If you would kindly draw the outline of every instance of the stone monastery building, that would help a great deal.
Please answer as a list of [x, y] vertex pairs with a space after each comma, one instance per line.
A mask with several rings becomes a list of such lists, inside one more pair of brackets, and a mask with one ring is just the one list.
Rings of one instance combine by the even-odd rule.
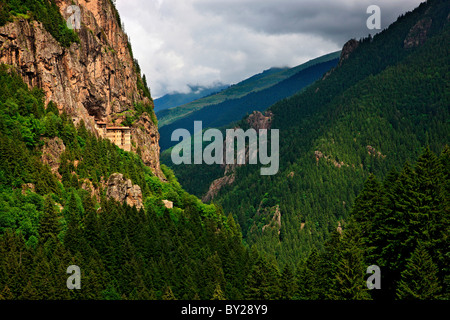
[[100, 121], [96, 121], [96, 128], [102, 138], [107, 138], [119, 147], [126, 151], [131, 151], [131, 131], [130, 127], [126, 127], [116, 126], [108, 127], [106, 122]]

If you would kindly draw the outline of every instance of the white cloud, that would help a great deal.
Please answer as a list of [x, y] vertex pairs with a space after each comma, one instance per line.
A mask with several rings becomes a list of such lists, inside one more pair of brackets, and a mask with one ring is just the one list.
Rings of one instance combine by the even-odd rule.
[[394, 21], [398, 15], [417, 6], [421, 0], [369, 0], [238, 0], [117, 0], [117, 7], [125, 26], [125, 30], [130, 37], [135, 57], [139, 60], [142, 72], [146, 74], [154, 98], [173, 91], [189, 92], [188, 84], [197, 84], [207, 86], [215, 82], [234, 83], [274, 66], [294, 66], [323, 54], [337, 50], [350, 38], [365, 36], [370, 32], [366, 27], [366, 9], [370, 4], [380, 5], [382, 17], [382, 29]]

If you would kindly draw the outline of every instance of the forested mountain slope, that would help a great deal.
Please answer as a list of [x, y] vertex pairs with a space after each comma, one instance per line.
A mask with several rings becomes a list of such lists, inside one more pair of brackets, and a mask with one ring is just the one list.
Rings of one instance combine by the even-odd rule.
[[[218, 93], [199, 99], [178, 107], [161, 111], [157, 113], [160, 128], [190, 115], [190, 114], [208, 106], [218, 105], [229, 100], [236, 101], [245, 96], [271, 87], [309, 67], [339, 58], [339, 52], [334, 52], [311, 60], [298, 66], [290, 68], [271, 68], [233, 85], [226, 89]], [[235, 117], [235, 120], [239, 120], [241, 117]]]
[[[448, 298], [449, 158], [449, 62], [449, 1], [434, 0], [403, 16], [387, 30], [374, 37], [360, 41], [357, 48], [341, 61], [333, 71], [300, 93], [271, 106], [272, 127], [280, 130], [280, 172], [274, 176], [260, 176], [258, 166], [242, 166], [236, 169], [236, 182], [223, 188], [212, 204], [206, 204], [184, 190], [171, 170], [140, 145], [157, 143], [156, 122], [149, 92], [128, 47], [120, 51], [129, 76], [115, 73], [118, 81], [123, 75], [125, 80], [114, 85], [92, 87], [90, 93], [73, 96], [79, 83], [53, 101], [51, 97], [58, 89], [40, 87], [34, 81], [52, 71], [39, 67], [27, 78], [27, 64], [0, 64], [0, 299], [162, 299], [167, 300], [180, 299], [368, 299], [380, 296], [427, 299]], [[92, 56], [77, 45], [95, 44], [100, 50], [91, 52], [104, 61], [118, 61], [115, 51], [105, 47], [107, 36], [119, 36], [120, 21], [111, 0], [77, 1], [82, 8], [112, 14], [101, 25], [90, 19], [76, 35], [67, 29], [58, 7], [71, 1], [9, 1], [0, 7], [1, 37], [12, 37], [6, 32], [22, 26], [29, 33], [16, 35], [32, 40], [31, 34], [39, 35], [54, 53], [49, 55], [54, 67], [62, 72], [57, 77], [64, 82], [72, 68], [55, 58], [70, 60], [72, 54], [83, 52], [86, 64]], [[118, 107], [108, 115], [120, 125], [127, 122], [141, 134], [133, 152], [124, 151], [107, 139], [101, 139], [93, 128], [94, 116], [109, 112]], [[98, 96], [103, 88], [114, 97], [130, 89], [137, 103], [126, 109], [114, 99], [84, 106], [82, 100]], [[382, 267], [384, 292], [368, 291], [365, 282], [365, 268], [372, 263]], [[70, 264], [81, 268], [81, 290], [69, 290], [66, 286]], [[6, 40], [0, 58], [13, 62], [16, 42]], [[101, 84], [107, 71], [93, 76]], [[195, 188], [184, 174], [182, 184]], [[190, 166], [192, 176], [203, 166]], [[239, 123], [244, 129], [250, 126], [245, 119]], [[28, 57], [39, 57], [39, 49]], [[84, 78], [83, 67], [77, 75]]]
[[[0, 299], [200, 299], [222, 298], [239, 299], [244, 297], [248, 270], [259, 259], [256, 251], [251, 252], [242, 244], [241, 235], [232, 217], [227, 217], [215, 206], [201, 203], [199, 199], [183, 191], [170, 170], [159, 166], [159, 146], [156, 155], [148, 150], [158, 144], [158, 134], [150, 95], [137, 64], [132, 57], [130, 44], [120, 27], [120, 19], [110, 0], [78, 1], [84, 20], [79, 31], [69, 30], [61, 13], [71, 1], [1, 1], [0, 7], [1, 39], [9, 39], [2, 42], [1, 61], [9, 63], [0, 65]], [[105, 116], [108, 121], [129, 121], [134, 152], [124, 151], [107, 139], [100, 138], [94, 127], [94, 116]], [[69, 265], [77, 265], [81, 271], [81, 290], [69, 290], [66, 284]], [[93, 62], [100, 72], [84, 73]], [[114, 83], [103, 85], [104, 77], [110, 73]], [[48, 77], [56, 82], [39, 81]], [[86, 83], [89, 92], [81, 90]]]
[[[372, 172], [382, 178], [393, 168], [402, 166], [405, 161], [414, 161], [427, 144], [436, 153], [440, 153], [450, 139], [449, 116], [449, 18], [449, 2], [436, 0], [424, 3], [415, 10], [402, 16], [387, 29], [373, 37], [351, 42], [343, 48], [348, 54], [331, 73], [295, 96], [277, 103], [268, 109], [273, 113], [272, 128], [280, 129], [280, 172], [274, 176], [260, 176], [259, 166], [248, 165], [237, 168], [234, 183], [223, 187], [213, 201], [221, 205], [225, 211], [235, 214], [247, 242], [283, 262], [295, 263], [309, 254], [312, 248], [322, 248], [325, 239], [347, 220], [356, 197], [361, 190], [364, 182]], [[172, 166], [184, 187], [192, 192], [199, 186], [205, 186], [205, 181], [199, 182], [199, 175], [209, 180], [224, 170], [218, 166]], [[273, 223], [271, 228], [266, 227], [280, 213], [282, 226]], [[245, 119], [239, 124], [243, 128], [249, 128]], [[349, 46], [353, 51], [346, 51]]]
[[307, 86], [324, 75], [328, 71], [337, 64], [338, 59], [334, 59], [326, 62], [316, 64], [301, 70], [288, 78], [266, 89], [250, 93], [240, 98], [234, 99], [229, 99], [220, 103], [206, 106], [199, 110], [191, 113], [181, 119], [159, 128], [161, 150], [164, 150], [176, 144], [176, 141], [171, 141], [171, 135], [174, 130], [181, 128], [187, 129], [192, 134], [194, 134], [194, 121], [202, 121], [203, 128], [224, 126], [239, 120], [244, 116], [256, 110], [261, 111], [266, 109], [274, 103], [290, 96], [300, 91]]
[[228, 85], [222, 84], [215, 84], [210, 87], [201, 86], [197, 85], [188, 85], [190, 92], [186, 93], [176, 92], [166, 94], [163, 96], [154, 100], [154, 109], [156, 113], [163, 110], [177, 107], [205, 97], [210, 96], [216, 94], [229, 87]]

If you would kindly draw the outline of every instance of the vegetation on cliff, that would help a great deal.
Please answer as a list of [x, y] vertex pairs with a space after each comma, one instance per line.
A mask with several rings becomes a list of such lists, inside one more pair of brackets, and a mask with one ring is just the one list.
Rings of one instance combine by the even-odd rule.
[[69, 47], [72, 42], [79, 42], [78, 35], [72, 30], [68, 28], [66, 22], [61, 15], [58, 7], [54, 1], [46, 0], [18, 0], [10, 1], [2, 0], [0, 3], [0, 27], [16, 18], [20, 18], [33, 19], [41, 22], [47, 31], [64, 47]]
[[[424, 3], [414, 11], [403, 15], [387, 29], [373, 37], [361, 39], [358, 46], [324, 79], [316, 82], [299, 94], [279, 102], [268, 108], [273, 114], [272, 128], [280, 130], [280, 172], [274, 176], [260, 176], [259, 166], [247, 165], [236, 168], [234, 183], [223, 187], [212, 201], [223, 207], [224, 211], [233, 213], [241, 226], [244, 238], [249, 245], [254, 245], [261, 251], [277, 260], [281, 266], [288, 264], [294, 265], [308, 257], [315, 250], [323, 252], [325, 240], [330, 238], [340, 224], [350, 219], [353, 205], [367, 178], [372, 174], [384, 180], [391, 169], [401, 167], [407, 161], [414, 162], [427, 144], [434, 153], [440, 153], [450, 140], [448, 98], [448, 65], [450, 32], [448, 19], [449, 7], [448, 2], [436, 0]], [[224, 168], [204, 165], [178, 166], [171, 165], [183, 188], [199, 196], [208, 190], [208, 185], [215, 179], [223, 175]], [[274, 208], [278, 204], [281, 212], [281, 230], [261, 230], [273, 213], [267, 209], [268, 215], [261, 214], [261, 204], [268, 200]], [[433, 21], [426, 31], [426, 40], [413, 47], [409, 45], [412, 30], [426, 18]], [[238, 124], [243, 128], [247, 128], [245, 119]]]

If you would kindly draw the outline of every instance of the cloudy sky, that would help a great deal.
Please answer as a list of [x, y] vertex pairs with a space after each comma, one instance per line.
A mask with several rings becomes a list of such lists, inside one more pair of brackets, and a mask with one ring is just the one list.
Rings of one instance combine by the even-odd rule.
[[365, 12], [370, 5], [378, 5], [381, 10], [381, 29], [385, 28], [401, 14], [418, 6], [424, 0], [116, 0], [116, 4], [127, 33], [130, 37], [134, 55], [139, 61], [142, 71], [146, 74], [153, 97], [157, 98], [167, 93], [189, 91], [188, 84], [208, 86], [218, 82], [232, 84], [271, 67], [295, 66], [318, 56], [341, 49], [343, 44], [350, 38], [359, 38], [377, 32], [367, 28], [366, 21], [370, 15]]

